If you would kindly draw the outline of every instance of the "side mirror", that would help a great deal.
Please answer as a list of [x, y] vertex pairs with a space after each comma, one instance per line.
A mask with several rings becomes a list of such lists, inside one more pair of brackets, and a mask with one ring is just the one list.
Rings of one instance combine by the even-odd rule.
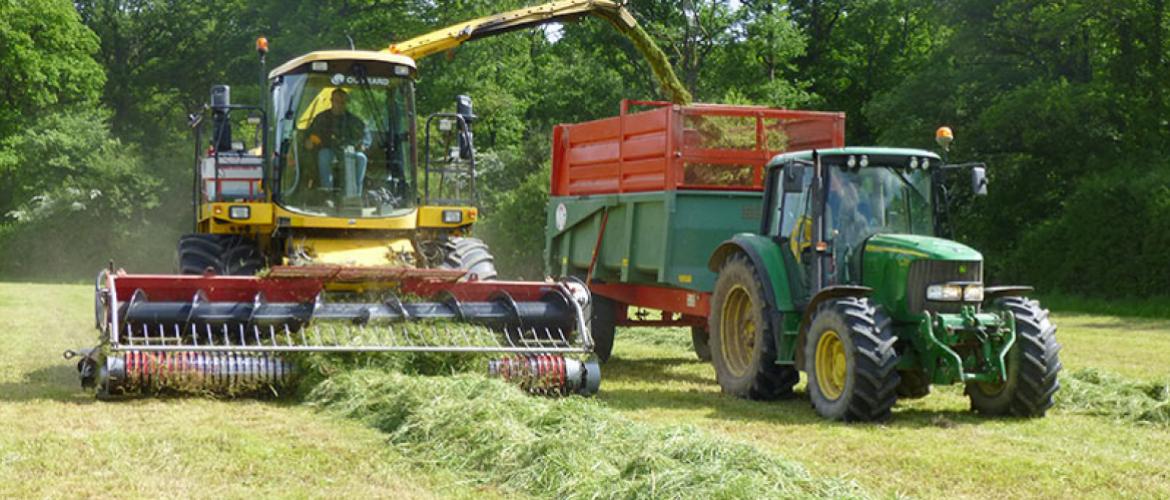
[[783, 166], [782, 187], [784, 193], [801, 193], [804, 189], [804, 176], [806, 168], [802, 168], [800, 164], [790, 163]]
[[471, 125], [477, 118], [473, 111], [472, 101], [470, 97], [466, 95], [460, 95], [456, 97], [456, 114], [460, 116], [467, 125], [467, 129], [458, 131], [458, 137], [459, 157], [464, 160], [469, 159], [473, 156], [474, 152], [473, 141], [473, 134], [471, 130]]
[[977, 196], [986, 196], [988, 193], [987, 186], [988, 182], [986, 178], [985, 168], [981, 166], [972, 167], [971, 174], [972, 192]]

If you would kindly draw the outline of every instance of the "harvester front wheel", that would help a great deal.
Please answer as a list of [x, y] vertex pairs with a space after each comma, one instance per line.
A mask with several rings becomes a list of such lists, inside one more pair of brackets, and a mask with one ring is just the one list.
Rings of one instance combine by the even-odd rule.
[[439, 267], [446, 269], [455, 269], [464, 270], [476, 275], [480, 281], [494, 280], [498, 275], [494, 262], [494, 258], [486, 244], [478, 238], [456, 237], [449, 239], [446, 245], [447, 253], [444, 261]]
[[590, 331], [594, 344], [594, 353], [602, 364], [607, 362], [611, 356], [615, 338], [617, 311], [626, 309], [610, 299], [597, 295], [593, 295]]
[[996, 301], [993, 307], [1013, 315], [1016, 329], [1016, 342], [1006, 357], [1007, 380], [1000, 383], [967, 383], [966, 390], [974, 410], [987, 415], [1012, 415], [1022, 417], [1042, 417], [1054, 403], [1054, 395], [1060, 387], [1058, 374], [1062, 367], [1059, 357], [1060, 344], [1055, 340], [1056, 327], [1049, 319], [1049, 311], [1041, 307], [1039, 302], [1021, 297], [1005, 297]]
[[894, 347], [895, 339], [888, 317], [877, 312], [866, 298], [847, 297], [825, 301], [820, 305], [805, 337], [804, 356], [808, 378], [808, 390], [811, 401], [818, 414], [832, 420], [857, 421], [874, 421], [888, 418], [897, 398], [896, 392], [900, 379], [896, 366], [899, 359]]
[[709, 347], [717, 378], [723, 392], [740, 397], [758, 400], [770, 400], [793, 396], [793, 388], [799, 380], [799, 372], [793, 367], [776, 364], [778, 354], [772, 325], [768, 319], [773, 307], [764, 297], [762, 281], [756, 269], [743, 254], [737, 254], [725, 261], [719, 272], [712, 298], [710, 315], [708, 319]]
[[180, 238], [178, 246], [180, 273], [185, 274], [201, 274], [210, 269], [218, 275], [253, 275], [260, 271], [265, 265], [264, 257], [256, 243], [250, 238], [235, 235], [189, 234]]

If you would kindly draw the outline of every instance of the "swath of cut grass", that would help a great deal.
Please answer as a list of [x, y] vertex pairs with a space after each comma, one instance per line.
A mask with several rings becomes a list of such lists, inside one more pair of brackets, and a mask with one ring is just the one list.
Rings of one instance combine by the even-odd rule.
[[445, 377], [412, 376], [369, 369], [361, 369], [333, 375], [313, 388], [306, 398], [312, 404], [362, 421], [389, 434], [394, 445], [405, 454], [461, 471], [484, 483], [496, 484], [507, 490], [549, 497], [635, 498], [860, 497], [866, 496], [854, 483], [838, 479], [815, 478], [800, 465], [752, 447], [688, 426], [654, 426], [630, 421], [593, 400], [574, 398], [559, 400], [534, 398], [500, 381], [468, 374]]
[[1057, 404], [1062, 410], [1112, 417], [1119, 419], [1161, 426], [1170, 426], [1170, 378], [1160, 381], [1136, 381], [1094, 369], [1080, 369], [1062, 377], [1062, 388], [1058, 396]]

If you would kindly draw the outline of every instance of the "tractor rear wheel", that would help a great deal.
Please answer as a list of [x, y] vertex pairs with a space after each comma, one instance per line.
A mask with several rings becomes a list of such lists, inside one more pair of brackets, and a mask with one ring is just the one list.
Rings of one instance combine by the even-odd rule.
[[775, 364], [778, 356], [773, 326], [768, 319], [773, 307], [764, 297], [762, 281], [756, 269], [743, 254], [737, 254], [725, 261], [719, 272], [712, 297], [711, 312], [708, 319], [709, 347], [717, 378], [723, 392], [740, 397], [758, 400], [772, 400], [793, 395], [793, 388], [799, 380], [799, 373], [794, 367]]
[[499, 275], [494, 264], [494, 259], [487, 245], [479, 238], [454, 237], [449, 239], [446, 244], [447, 254], [444, 261], [439, 267], [445, 269], [453, 269], [464, 270], [475, 275], [481, 281], [493, 280]]
[[255, 241], [248, 237], [236, 235], [188, 234], [180, 238], [178, 245], [180, 273], [185, 274], [202, 274], [209, 269], [219, 275], [254, 275], [265, 267], [265, 259]]
[[1054, 395], [1060, 387], [1058, 374], [1062, 367], [1059, 357], [1060, 344], [1055, 340], [1056, 327], [1049, 319], [1049, 311], [1040, 307], [1039, 302], [1021, 297], [1007, 297], [996, 300], [994, 307], [1014, 315], [1017, 340], [1007, 356], [1007, 378], [1005, 382], [992, 384], [975, 382], [966, 384], [966, 390], [974, 410], [987, 415], [1012, 415], [1022, 417], [1042, 417], [1054, 403]]
[[712, 355], [709, 343], [710, 334], [707, 328], [699, 326], [691, 326], [691, 332], [693, 349], [697, 357], [700, 361], [708, 362], [712, 360]]
[[888, 418], [897, 398], [896, 392], [900, 379], [896, 366], [899, 358], [893, 346], [896, 340], [888, 318], [879, 314], [866, 298], [846, 297], [826, 301], [820, 305], [805, 337], [804, 356], [808, 378], [808, 392], [817, 413], [830, 420], [859, 421], [874, 421]]

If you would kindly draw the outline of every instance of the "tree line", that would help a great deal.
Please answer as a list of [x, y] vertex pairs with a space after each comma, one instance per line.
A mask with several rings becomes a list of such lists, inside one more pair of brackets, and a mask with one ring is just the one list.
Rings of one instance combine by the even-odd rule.
[[[1170, 148], [1165, 0], [1078, 1], [832, 0], [632, 0], [626, 5], [662, 48], [695, 100], [847, 112], [847, 143], [933, 148], [933, 129], [945, 123], [957, 132], [951, 160], [987, 162], [991, 195], [961, 204], [956, 222], [958, 238], [984, 251], [990, 282], [1030, 282], [1044, 289], [1104, 297], [1161, 295], [1170, 278], [1170, 169], [1162, 154]], [[211, 84], [230, 83], [236, 102], [259, 101], [259, 70], [252, 43], [261, 34], [272, 40], [270, 60], [278, 63], [312, 50], [355, 47], [373, 49], [455, 22], [537, 2], [469, 0], [216, 1], [108, 0], [0, 0], [0, 191], [0, 275], [8, 279], [76, 279], [90, 275], [111, 257], [134, 271], [171, 271], [176, 237], [189, 228], [193, 144], [185, 116], [205, 104]], [[549, 139], [552, 125], [614, 115], [622, 98], [661, 99], [648, 65], [629, 41], [602, 21], [587, 18], [561, 26], [521, 31], [464, 45], [452, 53], [420, 61], [419, 115], [452, 109], [454, 95], [466, 93], [475, 98], [485, 220], [481, 228], [506, 271], [535, 278], [543, 242], [544, 202], [547, 198]]]

